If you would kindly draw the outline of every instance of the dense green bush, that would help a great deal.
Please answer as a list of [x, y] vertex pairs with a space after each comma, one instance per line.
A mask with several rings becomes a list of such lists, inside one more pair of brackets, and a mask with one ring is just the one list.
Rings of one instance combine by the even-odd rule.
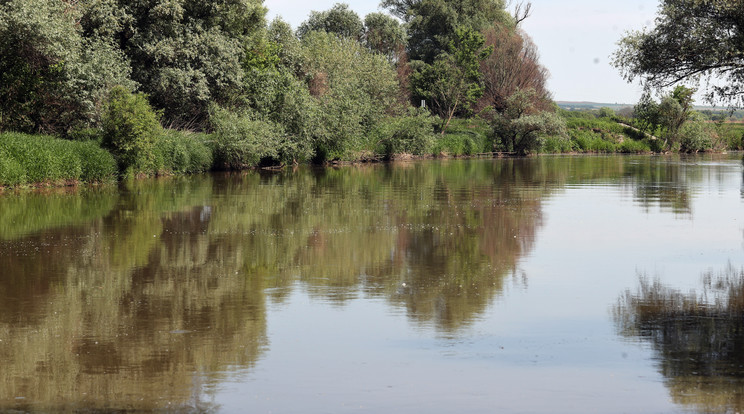
[[203, 134], [190, 133], [173, 130], [166, 130], [163, 134], [155, 140], [154, 148], [156, 163], [156, 169], [158, 174], [191, 174], [205, 172], [211, 169], [213, 161], [213, 156], [212, 151], [205, 142], [207, 136]]
[[72, 2], [49, 0], [5, 0], [0, 3], [0, 98], [0, 130], [25, 132], [65, 134], [72, 128], [86, 127], [97, 123], [101, 104], [107, 90], [117, 84], [135, 86], [129, 78], [131, 70], [122, 52], [113, 43], [95, 33], [87, 33], [81, 26], [82, 15], [86, 9], [104, 9], [99, 2]]
[[270, 122], [254, 119], [253, 114], [246, 112], [238, 112], [215, 107], [211, 108], [210, 121], [213, 131], [211, 135], [211, 143], [214, 153], [214, 166], [219, 169], [236, 170], [258, 166], [263, 159], [277, 159], [282, 149], [282, 132], [280, 126]]
[[313, 31], [304, 36], [302, 40], [303, 68], [310, 93], [317, 104], [317, 121], [312, 132], [315, 160], [350, 159], [363, 150], [367, 136], [377, 125], [391, 113], [395, 113], [399, 89], [396, 72], [384, 56], [372, 52], [353, 39], [343, 38], [321, 31]]
[[564, 153], [569, 153], [574, 151], [573, 141], [565, 139], [565, 137], [557, 136], [546, 136], [543, 143], [542, 147], [540, 150], [541, 153], [555, 154]]
[[737, 123], [722, 123], [717, 126], [717, 133], [724, 147], [730, 150], [740, 150], [744, 149], [744, 125]]
[[434, 142], [434, 126], [437, 121], [425, 110], [418, 111], [412, 108], [406, 116], [390, 117], [379, 123], [371, 135], [376, 152], [384, 154], [389, 159], [394, 155], [405, 153], [415, 155], [426, 155], [430, 153]]
[[713, 138], [716, 133], [711, 125], [701, 120], [693, 120], [685, 123], [681, 128], [679, 134], [679, 141], [681, 151], [689, 153], [695, 153], [712, 149], [713, 145]]
[[57, 183], [71, 181], [100, 182], [111, 180], [116, 175], [116, 164], [111, 154], [101, 148], [94, 142], [77, 142], [62, 140], [47, 136], [37, 136], [14, 133], [2, 133], [0, 139], [0, 185], [12, 186], [33, 183]]
[[652, 146], [650, 144], [651, 140], [648, 139], [640, 141], [636, 140], [628, 139], [622, 142], [618, 147], [618, 152], [625, 153], [648, 153], [653, 152]]
[[102, 116], [102, 147], [109, 149], [116, 158], [121, 172], [126, 175], [148, 174], [154, 170], [155, 160], [153, 148], [156, 138], [163, 134], [158, 115], [149, 104], [144, 94], [133, 94], [123, 87], [117, 86], [111, 90]]

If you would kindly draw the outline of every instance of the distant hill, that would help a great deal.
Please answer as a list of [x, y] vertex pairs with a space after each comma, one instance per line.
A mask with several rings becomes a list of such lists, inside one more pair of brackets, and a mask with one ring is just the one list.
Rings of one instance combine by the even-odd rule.
[[582, 101], [577, 102], [573, 101], [556, 101], [556, 104], [563, 109], [570, 110], [585, 110], [598, 109], [604, 107], [610, 108], [616, 110], [628, 107], [633, 107], [635, 104], [602, 103]]
[[[556, 101], [556, 103], [560, 108], [568, 110], [586, 110], [599, 109], [603, 107], [607, 107], [616, 111], [623, 108], [632, 107], [636, 104], [602, 103], [583, 101]], [[697, 111], [702, 111], [706, 110], [711, 111], [727, 111], [730, 109], [725, 106], [716, 106], [694, 105], [693, 109]]]

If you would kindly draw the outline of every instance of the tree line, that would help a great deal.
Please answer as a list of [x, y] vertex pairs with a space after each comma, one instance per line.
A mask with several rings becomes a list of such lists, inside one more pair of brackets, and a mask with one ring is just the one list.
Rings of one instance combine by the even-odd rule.
[[380, 7], [390, 13], [372, 13], [362, 18], [342, 2], [325, 11], [314, 11], [296, 30], [280, 18], [267, 22], [263, 0], [140, 0], [4, 0], [0, 2], [0, 132], [44, 134], [75, 140], [93, 140], [113, 154], [120, 172], [149, 175], [178, 168], [178, 159], [210, 151], [210, 161], [199, 155], [201, 168], [238, 169], [260, 165], [361, 159], [398, 153], [427, 154], [454, 119], [483, 114], [496, 133], [479, 151], [501, 150], [527, 152], [540, 133], [556, 126], [552, 101], [545, 84], [548, 71], [539, 64], [536, 47], [518, 25], [529, 13], [529, 5], [518, 5], [512, 12], [503, 0], [383, 0]]

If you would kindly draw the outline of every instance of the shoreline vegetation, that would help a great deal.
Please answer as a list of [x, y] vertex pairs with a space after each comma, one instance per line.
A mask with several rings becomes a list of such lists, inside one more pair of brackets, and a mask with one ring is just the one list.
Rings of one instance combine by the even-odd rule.
[[518, 24], [529, 16], [531, 4], [520, 3], [512, 10], [501, 0], [416, 1], [383, 0], [380, 6], [390, 13], [372, 13], [362, 18], [342, 2], [325, 11], [314, 12], [296, 29], [279, 19], [267, 23], [263, 0], [162, 1], [84, 0], [74, 2], [47, 0], [9, 0], [0, 6], [0, 189], [108, 183], [123, 179], [264, 168], [277, 169], [302, 163], [324, 165], [435, 157], [512, 156], [567, 153], [653, 153], [743, 150], [744, 124], [730, 123], [724, 112], [694, 111], [693, 90], [680, 85], [656, 102], [647, 93], [635, 107], [568, 110], [558, 108], [546, 86], [548, 71], [540, 63], [536, 46]]

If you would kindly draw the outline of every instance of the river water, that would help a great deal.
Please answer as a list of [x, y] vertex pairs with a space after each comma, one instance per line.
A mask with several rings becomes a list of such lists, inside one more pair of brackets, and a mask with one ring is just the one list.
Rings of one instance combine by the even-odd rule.
[[222, 174], [132, 182], [115, 187], [3, 194], [0, 198], [0, 411], [110, 411], [300, 413], [496, 413], [619, 413], [738, 412], [744, 410], [744, 182], [741, 154], [685, 157], [616, 156], [434, 161], [260, 173]]

